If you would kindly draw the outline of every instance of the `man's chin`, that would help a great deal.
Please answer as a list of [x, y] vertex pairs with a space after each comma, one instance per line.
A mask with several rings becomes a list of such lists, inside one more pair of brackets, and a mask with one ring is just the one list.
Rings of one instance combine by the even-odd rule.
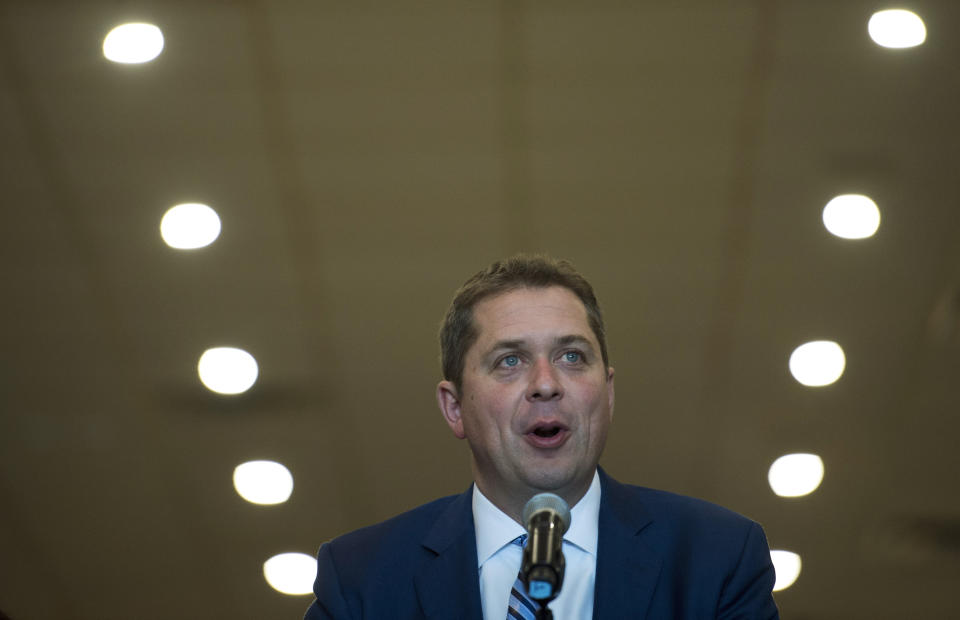
[[528, 487], [533, 491], [532, 495], [537, 493], [548, 492], [557, 494], [566, 499], [568, 494], [575, 491], [573, 487], [577, 486], [577, 472], [567, 471], [539, 471], [534, 475], [528, 476], [525, 481]]

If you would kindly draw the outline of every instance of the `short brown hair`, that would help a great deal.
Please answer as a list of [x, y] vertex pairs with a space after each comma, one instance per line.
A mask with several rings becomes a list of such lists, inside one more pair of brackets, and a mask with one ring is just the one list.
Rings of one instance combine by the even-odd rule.
[[497, 261], [470, 278], [457, 290], [444, 318], [440, 331], [441, 357], [442, 370], [444, 379], [451, 381], [460, 391], [467, 352], [479, 335], [473, 321], [473, 309], [478, 302], [490, 297], [521, 288], [544, 288], [552, 286], [561, 286], [573, 292], [585, 306], [589, 325], [597, 338], [605, 367], [609, 366], [604, 327], [601, 311], [591, 285], [569, 262], [552, 258], [545, 255], [531, 255], [519, 254], [504, 260]]

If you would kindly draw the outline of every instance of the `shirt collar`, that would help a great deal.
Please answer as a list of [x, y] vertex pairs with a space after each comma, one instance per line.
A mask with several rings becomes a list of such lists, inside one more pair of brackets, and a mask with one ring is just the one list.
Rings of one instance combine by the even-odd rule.
[[[472, 508], [474, 517], [477, 551], [478, 567], [482, 566], [487, 560], [516, 538], [526, 533], [525, 529], [493, 504], [474, 483], [472, 498]], [[597, 551], [598, 523], [601, 489], [598, 473], [596, 471], [587, 493], [571, 509], [571, 526], [564, 536], [564, 540], [595, 556]]]
[[595, 471], [593, 479], [587, 492], [576, 505], [571, 508], [571, 526], [564, 536], [564, 540], [573, 544], [596, 557], [598, 541], [598, 523], [601, 495], [601, 486], [598, 473]]

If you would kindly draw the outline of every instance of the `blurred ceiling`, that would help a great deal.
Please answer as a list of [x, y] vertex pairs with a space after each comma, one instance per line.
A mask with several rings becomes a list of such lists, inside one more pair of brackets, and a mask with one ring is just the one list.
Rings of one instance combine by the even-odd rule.
[[[881, 49], [867, 37], [866, 22], [886, 2], [806, 0], [552, 3], [208, 1], [7, 1], [0, 4], [0, 120], [4, 217], [0, 445], [0, 607], [15, 619], [298, 618], [312, 599], [278, 594], [263, 581], [262, 562], [282, 550], [314, 553], [322, 541], [469, 485], [468, 447], [453, 438], [436, 411], [437, 325], [456, 286], [492, 260], [524, 249], [568, 257], [592, 280], [604, 306], [617, 382], [617, 417], [602, 464], [619, 480], [705, 497], [761, 521], [773, 547], [800, 552], [804, 570], [794, 586], [776, 595], [786, 619], [941, 618], [960, 615], [960, 495], [956, 481], [960, 355], [960, 207], [958, 203], [960, 4], [952, 0], [906, 2], [928, 25], [927, 44], [908, 50]], [[239, 345], [257, 357], [262, 375], [250, 393], [228, 398], [209, 393], [196, 379], [196, 361], [205, 348]], [[191, 200], [216, 208], [224, 230], [212, 247], [186, 252], [169, 249], [158, 236], [159, 220], [168, 207]], [[273, 508], [248, 505], [231, 488], [233, 466], [256, 457], [282, 461], [296, 477], [291, 501]], [[846, 374], [830, 388], [804, 388], [789, 375], [786, 359], [797, 344], [823, 338], [838, 341], [848, 354]], [[851, 242], [827, 234], [819, 215], [831, 196], [851, 192], [871, 195], [884, 217], [875, 238]], [[827, 465], [823, 486], [809, 497], [789, 500], [772, 495], [765, 476], [772, 459], [794, 450], [817, 452]], [[99, 45], [113, 25], [144, 20], [162, 27], [167, 43], [159, 59], [126, 67], [105, 61]]]

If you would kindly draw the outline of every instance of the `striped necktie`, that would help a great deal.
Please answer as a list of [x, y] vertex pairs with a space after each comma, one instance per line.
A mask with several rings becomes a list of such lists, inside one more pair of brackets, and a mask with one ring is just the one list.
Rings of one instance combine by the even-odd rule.
[[[506, 620], [535, 620], [538, 606], [534, 601], [527, 596], [525, 587], [521, 577], [521, 573], [518, 572], [518, 576], [513, 585], [510, 594], [507, 613]], [[526, 535], [522, 535], [513, 540], [511, 544], [516, 544], [522, 548], [527, 537]]]

